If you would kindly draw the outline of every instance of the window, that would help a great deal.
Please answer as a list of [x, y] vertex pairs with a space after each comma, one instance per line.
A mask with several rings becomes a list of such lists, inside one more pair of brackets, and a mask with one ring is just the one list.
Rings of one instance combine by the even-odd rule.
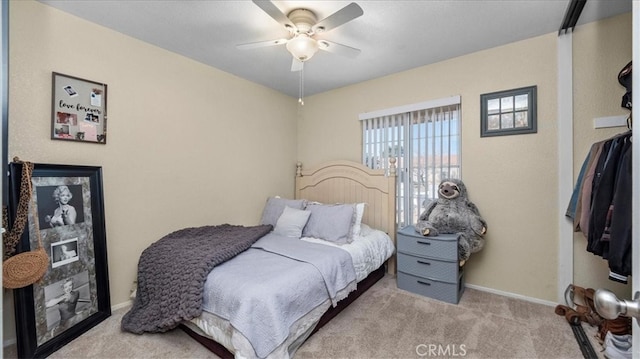
[[373, 169], [388, 169], [390, 157], [397, 157], [397, 221], [399, 226], [414, 224], [428, 202], [437, 197], [437, 187], [442, 180], [448, 178], [460, 178], [461, 165], [460, 158], [461, 141], [460, 96], [368, 113], [361, 114], [363, 134], [363, 163]]
[[486, 94], [481, 95], [481, 137], [515, 134], [533, 133], [537, 132], [536, 111], [536, 86], [522, 88]]

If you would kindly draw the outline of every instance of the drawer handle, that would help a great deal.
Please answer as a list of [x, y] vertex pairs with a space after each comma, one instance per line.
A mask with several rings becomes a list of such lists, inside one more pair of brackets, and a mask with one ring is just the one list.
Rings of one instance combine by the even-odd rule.
[[428, 242], [417, 241], [418, 244], [431, 245], [431, 244], [432, 243]]
[[422, 260], [417, 260], [417, 263], [427, 265], [431, 265], [431, 264], [430, 262], [420, 261]]
[[421, 284], [429, 286], [432, 284], [428, 282], [422, 282], [424, 281], [417, 280], [418, 283]]

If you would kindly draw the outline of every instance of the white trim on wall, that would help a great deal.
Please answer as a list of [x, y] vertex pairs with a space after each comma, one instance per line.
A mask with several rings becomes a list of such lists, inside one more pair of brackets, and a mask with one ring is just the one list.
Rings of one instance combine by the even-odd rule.
[[551, 307], [555, 307], [558, 303], [554, 302], [541, 299], [509, 292], [495, 289], [481, 286], [472, 284], [465, 283], [465, 287], [471, 289], [498, 295], [505, 297], [521, 300], [533, 303], [545, 305]]
[[567, 205], [570, 201], [573, 188], [573, 110], [572, 41], [572, 33], [569, 32], [558, 36], [557, 46], [558, 110], [558, 139], [558, 204], [558, 258], [557, 281], [557, 296], [558, 302], [564, 302], [564, 289], [573, 282], [573, 224], [565, 216]]
[[[636, 219], [640, 211], [640, 144], [637, 140], [639, 135], [638, 124], [638, 116], [636, 116], [636, 126], [632, 127], [633, 135], [636, 139], [632, 144], [632, 214]], [[640, 290], [640, 249], [640, 228], [636, 225], [632, 225], [632, 273], [631, 280], [633, 296]], [[632, 61], [636, 63], [640, 60], [640, 1], [633, 1], [632, 16]], [[638, 71], [632, 71], [632, 103], [636, 103], [637, 108], [640, 101], [640, 76]], [[634, 335], [632, 340], [633, 356], [634, 359], [640, 359], [640, 335]], [[633, 333], [640, 332], [639, 319], [637, 318], [633, 321]]]
[[[8, 2], [3, 1], [0, 5], [0, 48], [2, 48], [2, 54], [0, 76], [3, 82], [0, 86], [0, 118], [2, 123], [0, 125], [0, 138], [3, 138], [0, 152], [3, 158], [0, 162], [4, 169], [8, 155], [6, 151], [8, 144], [7, 145], [8, 113], [8, 33], [9, 29], [8, 24], [9, 15], [8, 14], [9, 6]], [[0, 201], [4, 204], [7, 199], [3, 198], [6, 176], [0, 177]], [[5, 311], [4, 306], [4, 299], [5, 291], [0, 292], [0, 315], [4, 318]], [[0, 338], [4, 338], [4, 320], [2, 325], [0, 325]], [[2, 280], [2, 264], [0, 261], [0, 280]], [[0, 239], [4, 236], [1, 232]], [[15, 338], [11, 340], [15, 343]], [[4, 340], [2, 345], [5, 346]]]

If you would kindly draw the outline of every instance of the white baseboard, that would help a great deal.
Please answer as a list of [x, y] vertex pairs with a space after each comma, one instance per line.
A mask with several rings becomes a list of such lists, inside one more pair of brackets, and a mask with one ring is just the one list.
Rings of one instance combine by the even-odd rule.
[[486, 292], [503, 296], [521, 300], [544, 305], [555, 307], [558, 303], [553, 302], [537, 298], [530, 297], [522, 295], [490, 288], [480, 286], [471, 284], [466, 284], [465, 282], [465, 287], [480, 291]]
[[111, 310], [112, 312], [122, 308], [124, 308], [132, 305], [132, 300], [128, 300], [128, 301], [114, 305], [111, 308]]

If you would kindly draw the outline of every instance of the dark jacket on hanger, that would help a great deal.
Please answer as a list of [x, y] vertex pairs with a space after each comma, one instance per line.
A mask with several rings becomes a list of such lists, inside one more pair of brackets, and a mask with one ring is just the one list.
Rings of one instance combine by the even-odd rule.
[[630, 135], [626, 134], [620, 136], [616, 136], [606, 143], [599, 159], [594, 178], [591, 202], [591, 211], [589, 224], [588, 243], [587, 250], [592, 253], [603, 256], [606, 260], [608, 256], [608, 241], [602, 239], [607, 222], [607, 216], [611, 208], [615, 191], [616, 178], [618, 171], [621, 154], [629, 136]]
[[614, 197], [613, 201], [614, 205], [611, 221], [608, 260], [610, 270], [609, 279], [627, 284], [627, 276], [631, 275], [632, 263], [631, 259], [632, 235], [632, 153], [631, 141], [628, 140], [621, 158]]

